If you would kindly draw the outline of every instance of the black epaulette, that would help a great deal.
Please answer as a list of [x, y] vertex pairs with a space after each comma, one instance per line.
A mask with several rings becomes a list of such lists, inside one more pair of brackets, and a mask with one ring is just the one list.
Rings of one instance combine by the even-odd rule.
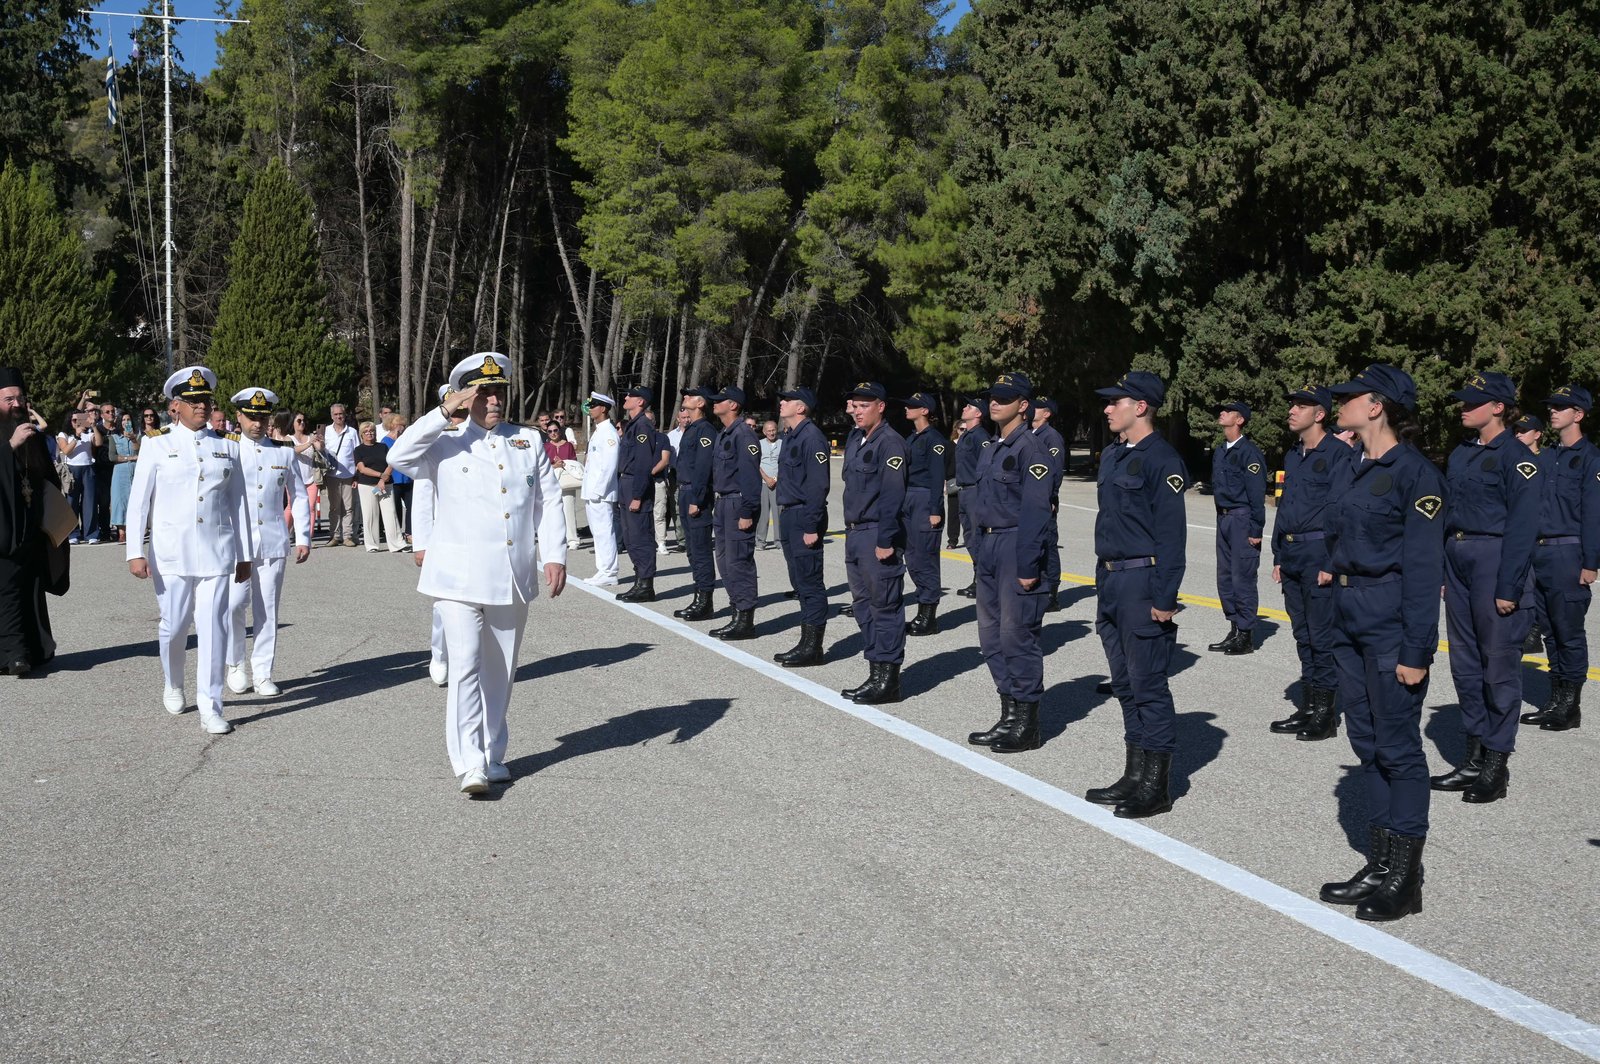
[[154, 430], [148, 430], [144, 433], [146, 437], [157, 437], [170, 433], [170, 426]]

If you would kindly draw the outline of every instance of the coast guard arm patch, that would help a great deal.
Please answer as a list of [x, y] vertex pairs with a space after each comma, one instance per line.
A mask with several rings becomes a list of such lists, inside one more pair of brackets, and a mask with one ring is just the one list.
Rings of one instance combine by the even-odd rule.
[[1256, 474], [1260, 472], [1262, 468], [1261, 463], [1251, 463], [1247, 468], [1249, 473]]
[[1166, 477], [1166, 482], [1173, 492], [1181, 494], [1184, 488], [1184, 478], [1180, 475], [1175, 473]]
[[1429, 520], [1433, 520], [1441, 510], [1443, 506], [1443, 501], [1439, 496], [1429, 495], [1418, 499], [1414, 504], [1414, 509]]
[[829, 457], [827, 452], [815, 452], [814, 456], [817, 462], [825, 465], [828, 463]]
[[710, 447], [712, 443], [711, 437], [707, 436], [702, 436], [700, 439], [700, 447]]
[[903, 463], [904, 459], [900, 456], [892, 456], [886, 460], [886, 463], [889, 468], [898, 470]]
[[1531, 480], [1538, 472], [1538, 468], [1534, 463], [1528, 462], [1522, 462], [1517, 464], [1516, 469], [1525, 479]]
[[759, 446], [756, 444], [747, 445], [747, 449], [750, 454], [754, 456], [759, 454]]
[[1041, 463], [1037, 463], [1029, 466], [1028, 471], [1035, 479], [1042, 480], [1049, 472], [1049, 467]]

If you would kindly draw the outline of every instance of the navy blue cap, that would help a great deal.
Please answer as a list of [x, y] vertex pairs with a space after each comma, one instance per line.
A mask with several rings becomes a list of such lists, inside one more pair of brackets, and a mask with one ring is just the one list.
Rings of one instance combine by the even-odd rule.
[[862, 398], [886, 401], [888, 397], [885, 387], [877, 382], [863, 381], [858, 383], [844, 395], [848, 398]]
[[1545, 426], [1543, 420], [1531, 414], [1524, 414], [1513, 423], [1512, 431], [1517, 434], [1533, 431], [1543, 432]]
[[708, 404], [716, 401], [717, 395], [716, 391], [707, 387], [699, 386], [684, 391], [683, 395], [686, 397], [699, 397], [707, 401]]
[[653, 390], [647, 386], [640, 385], [629, 389], [625, 394], [625, 397], [637, 397], [644, 399], [646, 407], [653, 407], [655, 402], [655, 398]]
[[1220, 405], [1216, 408], [1218, 413], [1227, 412], [1235, 412], [1239, 414], [1247, 421], [1251, 418], [1252, 414], [1251, 409], [1248, 405], [1240, 401], [1231, 401]]
[[722, 388], [719, 392], [712, 396], [712, 402], [733, 401], [743, 410], [747, 398], [742, 388], [730, 385]]
[[963, 408], [971, 407], [985, 413], [988, 395], [987, 390], [982, 390], [967, 397], [962, 400]]
[[1003, 402], [1009, 402], [1019, 399], [1032, 399], [1032, 383], [1024, 374], [1012, 372], [999, 374], [988, 390], [989, 398]]
[[1059, 408], [1056, 401], [1046, 396], [1041, 395], [1034, 398], [1032, 402], [1032, 406], [1036, 411], [1042, 409], [1046, 411], [1053, 417], [1057, 416], [1059, 412]]
[[920, 408], [933, 411], [938, 409], [937, 401], [930, 393], [923, 391], [918, 391], [901, 401], [904, 406], [909, 409]]
[[815, 411], [816, 407], [816, 398], [814, 392], [809, 388], [801, 387], [777, 393], [780, 400], [797, 400], [804, 404], [808, 412]]
[[1416, 406], [1416, 391], [1413, 379], [1404, 371], [1389, 364], [1371, 364], [1359, 373], [1352, 381], [1334, 386], [1328, 390], [1336, 397], [1354, 396], [1370, 392], [1396, 403], [1408, 411], [1414, 411]]
[[1287, 394], [1286, 398], [1293, 403], [1309, 404], [1322, 406], [1326, 412], [1331, 414], [1334, 400], [1329, 389], [1319, 385], [1307, 385]]
[[1510, 405], [1515, 403], [1517, 390], [1515, 383], [1507, 374], [1491, 371], [1474, 375], [1466, 386], [1451, 393], [1451, 398], [1467, 404], [1476, 405], [1488, 402], [1500, 402]]
[[1589, 391], [1579, 386], [1569, 384], [1556, 389], [1552, 393], [1550, 397], [1545, 400], [1545, 405], [1549, 407], [1571, 407], [1579, 409], [1587, 413], [1592, 408], [1592, 397]]
[[1159, 407], [1165, 399], [1166, 384], [1155, 374], [1143, 371], [1129, 371], [1120, 378], [1115, 385], [1097, 390], [1096, 394], [1102, 397], [1112, 399], [1127, 397], [1146, 402], [1153, 408]]

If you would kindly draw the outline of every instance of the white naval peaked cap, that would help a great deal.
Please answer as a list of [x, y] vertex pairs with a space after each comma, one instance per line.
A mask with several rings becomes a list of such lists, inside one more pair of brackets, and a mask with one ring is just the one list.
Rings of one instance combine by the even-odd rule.
[[211, 398], [217, 383], [215, 374], [206, 366], [191, 366], [174, 372], [163, 385], [163, 393], [170, 399], [188, 399]]
[[264, 415], [271, 414], [278, 404], [279, 400], [275, 393], [268, 389], [250, 387], [242, 389], [231, 397], [230, 401], [237, 410], [254, 415]]
[[444, 384], [439, 386], [438, 391], [438, 398], [441, 404], [450, 393], [451, 389], [449, 384]]
[[506, 356], [497, 352], [479, 352], [464, 359], [455, 366], [451, 373], [449, 385], [451, 391], [459, 391], [464, 388], [482, 384], [495, 384], [510, 385], [512, 364]]
[[609, 395], [595, 391], [591, 391], [590, 398], [591, 403], [603, 404], [609, 408], [615, 408], [616, 405], [614, 401]]

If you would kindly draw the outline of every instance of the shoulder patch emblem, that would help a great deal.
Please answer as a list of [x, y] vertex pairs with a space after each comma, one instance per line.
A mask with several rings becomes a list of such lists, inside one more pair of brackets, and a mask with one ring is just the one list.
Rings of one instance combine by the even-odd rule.
[[1049, 453], [1053, 456], [1057, 456], [1060, 454], [1061, 448], [1059, 447], [1049, 447]]
[[902, 466], [904, 459], [900, 456], [891, 456], [886, 460], [886, 464], [889, 468], [898, 470]]
[[1042, 463], [1037, 463], [1029, 466], [1028, 471], [1036, 480], [1041, 480], [1049, 474], [1049, 467]]
[[943, 454], [945, 451], [945, 446], [941, 444], [937, 444], [933, 448], [934, 453], [939, 454]]
[[648, 434], [636, 434], [637, 443], [648, 443], [649, 439]]
[[749, 453], [754, 456], [759, 454], [759, 446], [756, 444], [750, 444], [746, 446]]
[[235, 442], [239, 442], [241, 439], [241, 435], [236, 432], [229, 432], [224, 434], [226, 438]]
[[148, 437], [156, 437], [167, 434], [171, 431], [169, 427], [164, 427], [157, 430], [151, 430], [144, 433]]
[[990, 446], [993, 441], [991, 440], [984, 440], [981, 444], [981, 448], [986, 448]]
[[1260, 463], [1252, 463], [1247, 467], [1248, 473], [1255, 474], [1261, 472], [1262, 466]]
[[1526, 479], [1532, 479], [1538, 472], [1538, 468], [1533, 462], [1520, 462], [1516, 467], [1517, 471]]
[[617, 439], [613, 438], [608, 438], [605, 444], [609, 447], [615, 448], [618, 444]]
[[1439, 496], [1430, 495], [1417, 499], [1414, 504], [1414, 509], [1431, 522], [1443, 508], [1443, 501]]
[[825, 452], [815, 452], [814, 457], [818, 463], [826, 465], [829, 459], [828, 453], [824, 451]]
[[700, 439], [700, 446], [703, 448], [712, 446], [712, 439], [708, 436], [702, 436]]
[[1170, 475], [1166, 478], [1166, 482], [1173, 492], [1181, 494], [1184, 488], [1184, 478], [1180, 475], [1175, 473]]

